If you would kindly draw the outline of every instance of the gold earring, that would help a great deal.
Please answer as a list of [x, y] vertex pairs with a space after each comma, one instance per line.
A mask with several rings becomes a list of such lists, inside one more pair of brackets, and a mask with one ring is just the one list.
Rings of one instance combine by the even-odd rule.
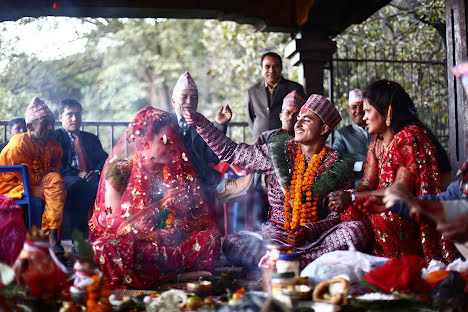
[[392, 114], [392, 106], [390, 105], [388, 109], [386, 121], [386, 125], [389, 127], [390, 127]]

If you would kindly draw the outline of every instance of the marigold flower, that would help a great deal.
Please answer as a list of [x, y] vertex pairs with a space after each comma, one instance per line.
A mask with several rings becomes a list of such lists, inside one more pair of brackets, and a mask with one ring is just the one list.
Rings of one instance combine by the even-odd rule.
[[[317, 220], [317, 203], [319, 197], [317, 193], [312, 201], [313, 195], [311, 190], [313, 187], [317, 173], [317, 172], [321, 165], [327, 151], [327, 147], [324, 146], [320, 152], [312, 157], [309, 164], [306, 167], [305, 157], [299, 146], [296, 151], [293, 168], [292, 178], [290, 187], [285, 189], [284, 206], [284, 215], [285, 219], [284, 226], [288, 231], [297, 226], [297, 224], [303, 225]], [[292, 216], [291, 213], [291, 205], [292, 207]]]

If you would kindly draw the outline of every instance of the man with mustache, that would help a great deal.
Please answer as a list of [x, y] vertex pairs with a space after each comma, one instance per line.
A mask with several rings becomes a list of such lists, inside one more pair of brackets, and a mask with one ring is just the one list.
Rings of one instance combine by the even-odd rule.
[[[63, 153], [59, 143], [54, 140], [52, 136], [55, 122], [53, 114], [45, 103], [36, 96], [26, 110], [25, 117], [27, 132], [14, 135], [0, 154], [0, 165], [26, 165], [28, 169], [30, 186], [34, 197], [41, 197], [45, 202], [45, 210], [43, 214], [41, 227], [49, 239], [49, 244], [55, 253], [60, 257], [64, 255], [64, 250], [58, 238], [58, 232], [62, 224], [63, 210], [66, 197], [65, 184], [62, 175], [57, 171], [60, 165], [60, 161]], [[13, 198], [21, 198], [23, 194], [23, 183], [19, 173], [1, 173], [0, 178], [0, 194]]]
[[64, 213], [64, 236], [70, 235], [70, 230], [75, 228], [82, 232], [85, 237], [87, 237], [88, 229], [88, 213], [95, 201], [101, 171], [108, 155], [103, 149], [99, 138], [95, 135], [89, 132], [81, 131], [82, 121], [82, 105], [77, 101], [73, 99], [64, 99], [59, 106], [59, 118], [62, 123], [62, 128], [55, 130], [53, 136], [60, 144], [63, 150], [63, 154], [59, 171], [63, 175], [67, 192], [67, 198]]
[[357, 187], [363, 175], [364, 169], [363, 165], [366, 160], [368, 147], [373, 135], [368, 133], [365, 120], [363, 119], [364, 115], [363, 104], [363, 92], [359, 89], [349, 91], [349, 107], [348, 111], [352, 124], [334, 132], [333, 148], [343, 153], [347, 153], [352, 155], [355, 161], [354, 166], [354, 175], [355, 187]]
[[[195, 127], [188, 125], [184, 118], [184, 114], [189, 111], [196, 112], [198, 107], [198, 90], [194, 81], [189, 73], [185, 72], [179, 78], [173, 90], [171, 101], [174, 111], [171, 112], [174, 118], [175, 124], [178, 130], [188, 154], [188, 158], [192, 163], [202, 186], [206, 194], [216, 193], [219, 200], [225, 201], [245, 193], [251, 184], [253, 179], [251, 175], [235, 179], [224, 179], [219, 171], [208, 165], [211, 163], [215, 165], [219, 163], [219, 159], [207, 145], [197, 132]], [[226, 134], [227, 123], [232, 119], [232, 111], [227, 104], [226, 107], [222, 107], [217, 111], [214, 126]]]
[[277, 53], [269, 52], [262, 55], [261, 62], [261, 70], [264, 80], [257, 83], [248, 90], [247, 118], [249, 124], [252, 129], [252, 134], [254, 139], [259, 137], [265, 131], [281, 128], [281, 122], [279, 117], [282, 107], [283, 98], [291, 91], [296, 90], [305, 99], [305, 95], [303, 87], [297, 83], [286, 79], [281, 75], [282, 71], [282, 59]]
[[287, 135], [276, 135], [269, 144], [257, 145], [237, 144], [225, 136], [217, 129], [201, 114], [190, 110], [184, 114], [187, 122], [197, 127], [197, 131], [222, 161], [237, 165], [248, 171], [260, 172], [272, 176], [267, 189], [270, 208], [268, 220], [262, 224], [262, 230], [257, 233], [236, 233], [227, 235], [223, 243], [223, 251], [227, 259], [235, 264], [248, 267], [256, 267], [260, 259], [266, 252], [267, 240], [275, 240], [293, 247], [299, 255], [301, 268], [325, 253], [340, 249], [348, 249], [348, 243], [352, 243], [358, 250], [363, 250], [370, 243], [371, 229], [366, 224], [359, 221], [343, 222], [338, 214], [329, 210], [326, 196], [330, 190], [347, 189], [352, 183], [352, 158], [324, 145], [329, 134], [341, 120], [339, 113], [333, 104], [321, 95], [313, 94], [302, 107], [296, 124], [294, 139]]

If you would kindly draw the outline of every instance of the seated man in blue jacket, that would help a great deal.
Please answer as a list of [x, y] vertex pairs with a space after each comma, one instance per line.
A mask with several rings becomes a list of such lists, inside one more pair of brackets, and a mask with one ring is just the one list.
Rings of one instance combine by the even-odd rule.
[[62, 147], [63, 153], [59, 171], [63, 175], [66, 186], [67, 199], [64, 211], [64, 224], [70, 226], [70, 228], [63, 228], [65, 236], [69, 230], [76, 228], [86, 236], [88, 232], [88, 213], [94, 203], [96, 195], [101, 171], [108, 155], [103, 149], [100, 140], [96, 135], [80, 130], [82, 123], [82, 107], [80, 103], [72, 99], [64, 99], [59, 106], [59, 118], [62, 123], [62, 128], [54, 130], [53, 138], [58, 141]]
[[364, 99], [362, 90], [358, 89], [349, 91], [349, 106], [348, 113], [350, 117], [351, 124], [340, 129], [334, 132], [333, 148], [342, 153], [346, 153], [352, 155], [354, 161], [354, 182], [356, 188], [358, 186], [363, 176], [364, 170], [364, 164], [367, 158], [368, 146], [372, 138], [372, 134], [369, 134], [366, 128], [366, 121], [362, 118], [364, 117], [363, 102]]

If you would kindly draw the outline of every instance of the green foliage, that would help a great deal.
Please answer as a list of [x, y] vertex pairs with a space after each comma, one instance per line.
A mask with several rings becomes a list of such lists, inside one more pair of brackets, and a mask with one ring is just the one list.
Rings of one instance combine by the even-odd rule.
[[[2, 82], [0, 92], [5, 100], [1, 105], [13, 108], [5, 111], [4, 120], [23, 113], [31, 97], [40, 95], [55, 111], [62, 98], [73, 97], [80, 101], [84, 108], [84, 120], [129, 120], [142, 106], [151, 105], [166, 110], [172, 110], [171, 100], [172, 90], [180, 74], [188, 70], [194, 78], [199, 90], [199, 110], [212, 120], [216, 111], [221, 105], [230, 104], [234, 113], [234, 121], [246, 121], [246, 90], [261, 78], [259, 62], [262, 54], [271, 50], [281, 54], [290, 37], [286, 34], [256, 32], [253, 26], [209, 20], [138, 19], [95, 19], [85, 18], [80, 20], [74, 19], [68, 20], [81, 26], [88, 31], [77, 31], [80, 37], [75, 40], [84, 40], [83, 51], [52, 60], [43, 60], [34, 55], [19, 54], [13, 57], [14, 47], [20, 38], [0, 38], [0, 57], [8, 62], [1, 74]], [[51, 18], [28, 19], [17, 22], [26, 25], [36, 22], [46, 31], [44, 24], [51, 23]], [[284, 70], [298, 76], [286, 60]], [[231, 133], [239, 142], [242, 138], [240, 130]], [[61, 25], [58, 21], [56, 27]]]
[[[283, 55], [284, 47], [291, 40], [287, 34], [279, 33], [262, 33], [255, 31], [254, 27], [249, 25], [241, 25], [231, 22], [206, 21], [205, 23], [203, 43], [207, 51], [207, 72], [210, 82], [210, 102], [211, 111], [204, 107], [208, 117], [213, 119], [217, 108], [222, 105], [229, 104], [234, 111], [233, 121], [246, 121], [247, 89], [257, 82], [262, 79], [260, 69], [260, 59], [263, 54], [270, 51]], [[283, 58], [283, 74], [287, 79], [292, 75], [297, 75], [297, 70], [290, 65], [288, 61]], [[238, 133], [234, 132], [234, 137], [240, 138], [240, 128]]]
[[[446, 73], [445, 62], [445, 38], [440, 35], [440, 29], [445, 29], [444, 20], [444, 1], [440, 0], [434, 1], [402, 1], [394, 1], [370, 17], [364, 23], [352, 26], [335, 38], [337, 45], [337, 52], [334, 57], [333, 70], [335, 79], [333, 87], [333, 100], [340, 108], [341, 113], [345, 120], [344, 124], [349, 123], [347, 101], [349, 89], [363, 88], [369, 83], [378, 79], [388, 79], [400, 83], [413, 99], [419, 112], [419, 116], [435, 133], [446, 148], [448, 144], [448, 121]], [[325, 84], [327, 93], [330, 89], [330, 80]], [[369, 59], [378, 61], [364, 62]]]
[[82, 232], [81, 232], [76, 229], [74, 229], [72, 234], [74, 246], [75, 246], [76, 250], [80, 257], [80, 261], [83, 262], [87, 262], [91, 264], [95, 264], [94, 257], [94, 251], [92, 247], [85, 239]]
[[[172, 110], [171, 99], [172, 89], [179, 75], [186, 71], [191, 72], [199, 89], [199, 110], [212, 121], [220, 105], [230, 104], [233, 111], [233, 121], [246, 121], [246, 90], [262, 78], [260, 72], [260, 57], [264, 52], [273, 51], [283, 55], [284, 47], [291, 39], [290, 34], [257, 32], [253, 26], [212, 20], [69, 18], [23, 18], [16, 23], [28, 31], [36, 27], [46, 39], [49, 31], [62, 29], [67, 24], [76, 25], [77, 31], [64, 47], [79, 44], [75, 52], [64, 52], [57, 57], [44, 58], [38, 54], [23, 53], [19, 48], [23, 33], [13, 34], [8, 23], [0, 23], [0, 87], [2, 119], [23, 115], [26, 107], [33, 96], [41, 96], [55, 113], [61, 99], [73, 97], [84, 105], [84, 120], [130, 120], [137, 111], [148, 104], [166, 110]], [[444, 0], [394, 0], [363, 23], [352, 26], [335, 38], [338, 48], [337, 58], [369, 59], [373, 58], [430, 60], [445, 61], [444, 41], [439, 35], [443, 33]], [[415, 66], [408, 63], [399, 63], [395, 66], [384, 62], [377, 63], [370, 68], [362, 62], [338, 62], [334, 64], [333, 100], [342, 106], [342, 114], [346, 116], [346, 98], [349, 89], [363, 87], [371, 81], [385, 77], [400, 82], [413, 97], [421, 112], [430, 119], [437, 113], [441, 114], [440, 123], [447, 124], [444, 66]], [[297, 81], [297, 70], [283, 58], [283, 76]], [[242, 133], [239, 127], [230, 133], [236, 141], [242, 141]], [[325, 90], [330, 90], [330, 81], [325, 81]]]

